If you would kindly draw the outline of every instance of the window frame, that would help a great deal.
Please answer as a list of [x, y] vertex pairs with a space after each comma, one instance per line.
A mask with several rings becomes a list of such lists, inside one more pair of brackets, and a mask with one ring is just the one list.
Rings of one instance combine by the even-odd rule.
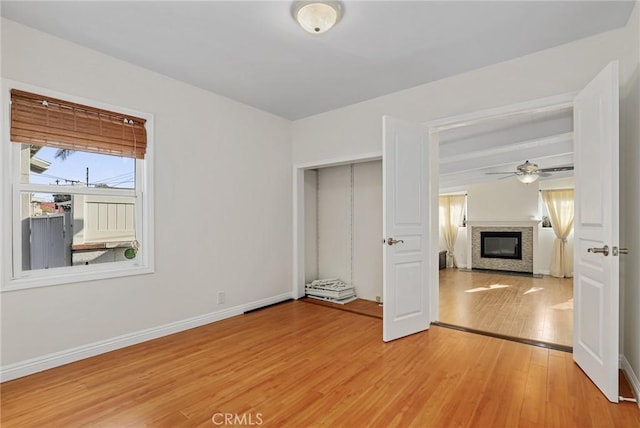
[[[154, 234], [153, 191], [153, 114], [137, 111], [55, 91], [8, 79], [2, 79], [2, 120], [3, 126], [1, 155], [2, 153], [2, 209], [0, 213], [0, 224], [2, 228], [2, 256], [0, 274], [2, 281], [0, 292], [113, 278], [152, 273], [154, 272]], [[136, 182], [135, 189], [106, 189], [65, 187], [63, 192], [56, 186], [26, 183], [21, 183], [20, 156], [22, 144], [12, 142], [10, 138], [10, 89], [18, 89], [93, 107], [114, 111], [146, 119], [147, 147], [144, 159], [135, 159], [135, 172]], [[80, 194], [89, 196], [96, 195], [136, 197], [135, 212], [136, 238], [140, 243], [140, 249], [136, 258], [132, 260], [34, 270], [22, 270], [21, 204], [19, 196], [22, 192]]]

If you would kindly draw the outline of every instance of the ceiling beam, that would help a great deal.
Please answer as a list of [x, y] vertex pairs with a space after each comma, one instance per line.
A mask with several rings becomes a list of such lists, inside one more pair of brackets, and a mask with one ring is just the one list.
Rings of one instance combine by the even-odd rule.
[[573, 133], [571, 132], [543, 138], [518, 142], [511, 144], [474, 151], [471, 151], [440, 157], [440, 174], [444, 175], [477, 170], [485, 170], [496, 167], [513, 166], [523, 162], [528, 159], [545, 158], [573, 153]]

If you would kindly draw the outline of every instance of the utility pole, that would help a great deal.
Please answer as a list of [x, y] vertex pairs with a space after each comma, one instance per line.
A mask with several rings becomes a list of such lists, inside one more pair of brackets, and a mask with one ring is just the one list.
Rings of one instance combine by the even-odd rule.
[[86, 170], [86, 186], [89, 187], [89, 167], [87, 167]]

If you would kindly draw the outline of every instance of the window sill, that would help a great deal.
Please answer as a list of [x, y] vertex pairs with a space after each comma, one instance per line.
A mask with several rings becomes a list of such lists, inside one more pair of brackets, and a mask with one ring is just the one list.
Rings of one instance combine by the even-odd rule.
[[77, 266], [71, 267], [75, 272], [70, 272], [69, 268], [60, 268], [35, 272], [20, 278], [9, 278], [3, 285], [0, 292], [7, 292], [35, 288], [57, 285], [100, 280], [147, 274], [153, 273], [155, 269], [151, 266], [135, 265], [125, 262], [123, 262], [114, 267], [115, 263], [110, 263], [105, 267], [94, 265], [85, 267], [83, 266]]

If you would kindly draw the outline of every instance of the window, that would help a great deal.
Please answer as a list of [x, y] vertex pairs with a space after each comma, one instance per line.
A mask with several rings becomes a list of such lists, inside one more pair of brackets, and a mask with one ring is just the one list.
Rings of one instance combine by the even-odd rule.
[[4, 119], [6, 133], [2, 151], [6, 168], [3, 179], [10, 183], [2, 188], [11, 204], [10, 218], [2, 218], [11, 225], [4, 228], [12, 237], [9, 250], [2, 253], [11, 255], [11, 260], [4, 260], [3, 290], [8, 290], [153, 272], [151, 147], [152, 116], [38, 89], [28, 88], [16, 82], [3, 82], [3, 94], [12, 101]]

